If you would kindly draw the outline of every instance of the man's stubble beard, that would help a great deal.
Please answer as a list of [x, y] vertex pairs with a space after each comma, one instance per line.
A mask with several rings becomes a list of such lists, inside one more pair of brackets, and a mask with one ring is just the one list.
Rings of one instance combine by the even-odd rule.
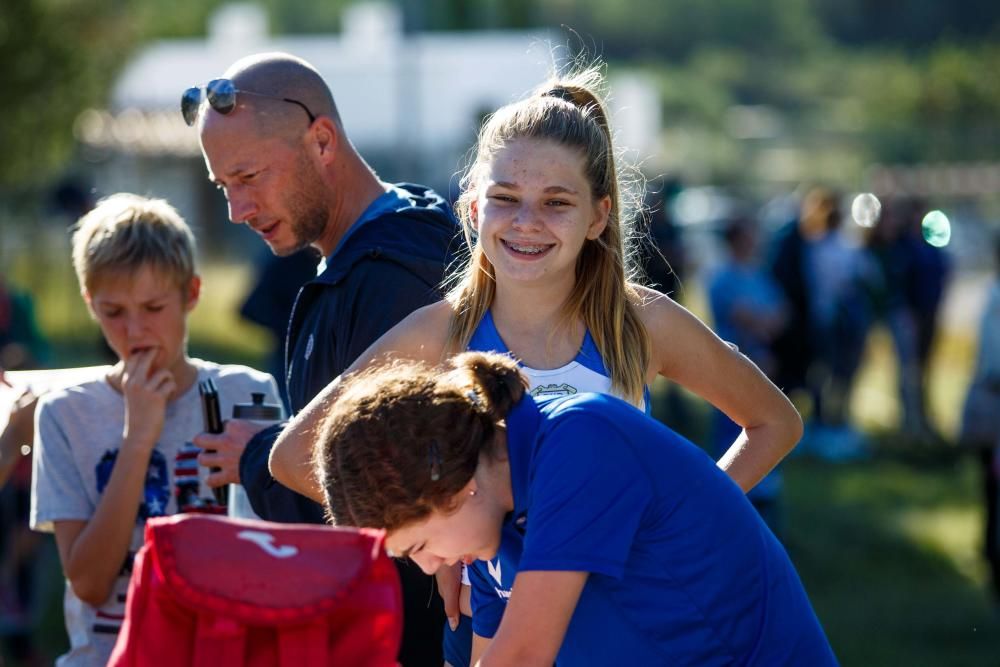
[[290, 226], [294, 239], [294, 245], [287, 249], [274, 249], [275, 254], [279, 256], [288, 256], [311, 245], [322, 237], [328, 223], [330, 211], [327, 199], [324, 195], [328, 189], [316, 172], [314, 166], [303, 157], [299, 161], [296, 176], [299, 184], [287, 199]]

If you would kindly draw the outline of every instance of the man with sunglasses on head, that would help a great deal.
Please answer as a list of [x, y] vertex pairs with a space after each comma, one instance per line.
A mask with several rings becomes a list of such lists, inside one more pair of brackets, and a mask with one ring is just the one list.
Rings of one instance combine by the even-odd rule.
[[[329, 88], [311, 64], [288, 54], [268, 53], [240, 59], [222, 77], [184, 92], [181, 106], [186, 123], [197, 127], [210, 179], [226, 194], [231, 222], [248, 225], [280, 257], [312, 245], [322, 256], [319, 275], [303, 286], [292, 310], [286, 342], [286, 383], [292, 410], [297, 412], [387, 330], [416, 309], [441, 298], [438, 291], [459, 228], [446, 201], [426, 186], [383, 183], [349, 142]], [[208, 479], [213, 484], [243, 483], [255, 512], [267, 521], [323, 523], [322, 507], [275, 482], [268, 471], [268, 456], [281, 426], [260, 430], [250, 422], [229, 420], [222, 435], [200, 434], [194, 442], [205, 450], [198, 459], [201, 464], [222, 469]], [[433, 593], [432, 580], [409, 563], [398, 564], [404, 592], [404, 633], [400, 659], [404, 667], [443, 664], [441, 642], [444, 614], [440, 598]]]

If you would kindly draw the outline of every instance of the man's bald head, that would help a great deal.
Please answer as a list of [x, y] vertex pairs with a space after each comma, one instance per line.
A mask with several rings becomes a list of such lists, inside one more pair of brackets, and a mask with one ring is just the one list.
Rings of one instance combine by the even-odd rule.
[[253, 113], [258, 132], [264, 136], [295, 137], [308, 126], [309, 120], [304, 109], [281, 98], [293, 99], [305, 106], [315, 117], [326, 116], [339, 126], [341, 121], [329, 88], [314, 67], [304, 60], [286, 53], [272, 52], [252, 55], [242, 58], [228, 68], [223, 77], [230, 79], [238, 90], [261, 95], [237, 94], [237, 108], [234, 113], [249, 111]]
[[[252, 227], [277, 254], [284, 254], [310, 244], [329, 256], [344, 233], [374, 199], [385, 193], [386, 188], [345, 137], [332, 96], [320, 74], [307, 62], [285, 53], [264, 53], [238, 60], [224, 74], [236, 89], [235, 106], [229, 113], [220, 113], [207, 104], [199, 117], [199, 140], [211, 180], [225, 191], [231, 221]], [[303, 104], [315, 118], [311, 123], [305, 109]]]

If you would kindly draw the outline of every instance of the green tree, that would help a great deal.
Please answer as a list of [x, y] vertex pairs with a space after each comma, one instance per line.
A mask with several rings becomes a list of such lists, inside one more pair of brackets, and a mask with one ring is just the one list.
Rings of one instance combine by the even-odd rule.
[[813, 0], [815, 11], [827, 34], [840, 43], [847, 45], [873, 45], [902, 47], [908, 50], [925, 50], [942, 39], [984, 41], [1000, 34], [1000, 4], [993, 0], [963, 0], [959, 2], [940, 2], [913, 0]]
[[593, 39], [606, 55], [613, 57], [658, 57], [676, 60], [685, 58], [698, 50], [713, 46], [722, 46], [750, 53], [764, 53], [796, 56], [809, 51], [825, 38], [808, 0], [717, 0], [709, 3], [699, 0], [633, 0], [629, 2], [609, 2], [605, 0], [545, 0], [540, 14], [546, 22], [569, 25], [587, 39]]
[[73, 122], [80, 110], [88, 106], [102, 103], [109, 84], [134, 43], [135, 26], [124, 6], [92, 1], [24, 0], [5, 0], [0, 6], [0, 79], [0, 119], [0, 145], [4, 146], [5, 158], [0, 164], [0, 189], [9, 190], [43, 183], [62, 168], [74, 149]]

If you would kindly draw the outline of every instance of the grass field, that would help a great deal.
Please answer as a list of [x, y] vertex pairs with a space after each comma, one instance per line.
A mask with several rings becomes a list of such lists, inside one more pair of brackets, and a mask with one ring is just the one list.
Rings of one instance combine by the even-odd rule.
[[977, 470], [968, 456], [921, 464], [876, 456], [876, 460], [832, 467], [827, 464], [793, 459], [786, 467], [787, 545], [836, 652], [844, 665], [979, 666], [1000, 664], [1000, 614], [985, 590], [985, 569], [979, 555], [980, 503], [977, 491]]
[[[852, 404], [852, 414], [876, 444], [872, 459], [848, 464], [831, 464], [796, 456], [785, 464], [785, 531], [784, 540], [843, 665], [971, 666], [1000, 665], [1000, 614], [985, 590], [986, 572], [979, 555], [981, 512], [975, 461], [947, 446], [918, 447], [893, 435], [898, 410], [895, 399], [893, 354], [887, 337], [880, 331], [872, 336]], [[210, 266], [205, 272], [206, 292], [190, 323], [192, 353], [219, 361], [259, 364], [268, 343], [265, 333], [238, 320], [234, 310], [248, 284], [248, 269], [238, 266]], [[63, 267], [44, 271], [22, 266], [34, 289], [42, 323], [55, 342], [55, 363], [82, 366], [96, 361], [98, 330], [87, 318], [75, 290], [74, 277]], [[936, 352], [931, 397], [933, 416], [944, 434], [953, 435], [957, 420], [957, 409], [968, 378], [972, 345], [966, 332], [946, 332]], [[35, 640], [50, 659], [63, 650], [66, 641], [61, 626], [58, 564], [50, 561], [44, 573], [50, 585], [47, 607], [36, 629]], [[703, 406], [689, 397], [680, 397], [684, 420], [670, 424], [696, 441], [704, 441], [705, 417]]]
[[[1000, 666], [1000, 608], [987, 592], [987, 569], [981, 556], [983, 515], [978, 464], [973, 456], [948, 445], [906, 442], [886, 427], [869, 431], [873, 453], [869, 459], [848, 463], [832, 463], [794, 454], [783, 464], [782, 537], [842, 665], [861, 666]], [[684, 434], [696, 442], [706, 442], [705, 406], [685, 394], [679, 398]], [[878, 339], [868, 353], [873, 364], [883, 353]], [[676, 399], [669, 423], [679, 414]], [[880, 394], [881, 388], [870, 387], [870, 394]]]

